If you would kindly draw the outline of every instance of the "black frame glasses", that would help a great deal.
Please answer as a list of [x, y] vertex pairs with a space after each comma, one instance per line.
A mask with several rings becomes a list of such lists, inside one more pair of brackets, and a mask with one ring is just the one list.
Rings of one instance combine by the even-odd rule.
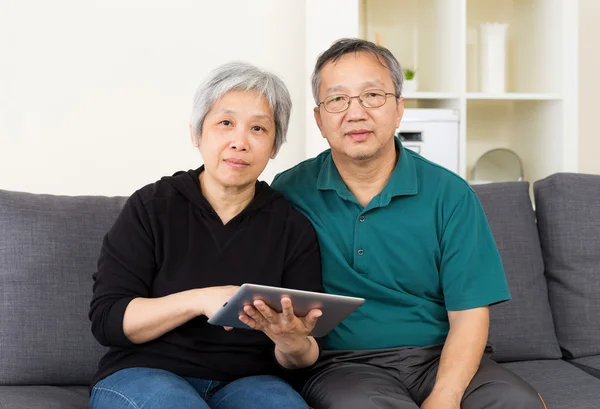
[[[388, 96], [393, 96], [397, 98], [395, 94], [386, 92], [383, 90], [376, 89], [374, 90], [367, 90], [356, 96], [351, 96], [344, 94], [339, 94], [331, 95], [326, 98], [317, 105], [319, 107], [322, 105], [327, 112], [332, 113], [338, 113], [343, 112], [349, 108], [352, 99], [357, 98], [362, 107], [369, 109], [372, 108], [379, 108], [385, 104]], [[339, 106], [339, 108], [335, 107], [332, 103], [337, 103], [345, 101], [345, 104]], [[375, 94], [370, 98], [368, 94]], [[382, 97], [384, 98], [377, 98]]]

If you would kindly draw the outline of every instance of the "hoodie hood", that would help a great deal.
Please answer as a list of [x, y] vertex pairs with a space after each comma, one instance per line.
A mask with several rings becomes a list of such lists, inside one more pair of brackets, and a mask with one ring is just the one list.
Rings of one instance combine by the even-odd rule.
[[[161, 180], [170, 185], [178, 191], [192, 203], [199, 208], [209, 212], [213, 211], [212, 207], [203, 195], [201, 189], [199, 178], [200, 173], [204, 171], [204, 165], [199, 168], [194, 170], [182, 171], [177, 172], [170, 177], [165, 177]], [[255, 194], [253, 199], [248, 205], [240, 214], [243, 215], [249, 215], [258, 211], [271, 202], [279, 199], [283, 200], [282, 194], [273, 189], [265, 182], [261, 181], [257, 181], [255, 187]]]

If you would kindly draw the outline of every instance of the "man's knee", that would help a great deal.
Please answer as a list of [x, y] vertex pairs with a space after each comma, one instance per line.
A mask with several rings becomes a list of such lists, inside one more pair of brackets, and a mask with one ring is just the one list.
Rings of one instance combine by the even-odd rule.
[[418, 409], [417, 405], [411, 400], [408, 393], [399, 382], [384, 371], [368, 367], [365, 368], [350, 366], [345, 368], [340, 368], [324, 372], [310, 379], [305, 386], [302, 392], [304, 398], [313, 409]]
[[313, 401], [307, 401], [312, 408], [317, 409], [418, 409], [418, 406], [408, 397], [389, 396], [379, 394], [371, 395], [362, 391], [355, 391], [347, 390], [346, 393], [330, 393], [319, 396], [321, 397]]
[[536, 391], [531, 386], [524, 382], [523, 383], [515, 384], [508, 386], [505, 393], [500, 396], [501, 405], [498, 409], [545, 409], [545, 406]]
[[521, 380], [518, 382], [503, 382], [505, 381], [493, 382], [483, 386], [465, 398], [461, 406], [462, 409], [546, 409], [543, 402], [538, 394], [529, 384]]

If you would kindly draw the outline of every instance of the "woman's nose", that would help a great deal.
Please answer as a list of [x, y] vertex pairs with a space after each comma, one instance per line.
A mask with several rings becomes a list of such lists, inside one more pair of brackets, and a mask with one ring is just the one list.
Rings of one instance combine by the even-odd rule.
[[230, 148], [235, 150], [246, 151], [248, 148], [248, 131], [239, 128], [232, 132], [230, 143]]

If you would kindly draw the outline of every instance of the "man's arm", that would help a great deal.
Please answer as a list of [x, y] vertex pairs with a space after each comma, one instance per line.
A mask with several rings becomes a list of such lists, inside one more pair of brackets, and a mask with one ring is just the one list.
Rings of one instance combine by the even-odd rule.
[[489, 322], [489, 306], [459, 311], [449, 311], [448, 314], [450, 326], [450, 330], [442, 352], [437, 375], [433, 390], [420, 408], [425, 409], [459, 409], [461, 400], [466, 389], [479, 367], [488, 338]]
[[441, 253], [440, 274], [445, 305], [448, 312], [449, 330], [441, 356], [436, 380], [431, 394], [422, 405], [422, 409], [459, 409], [461, 400], [467, 387], [478, 369], [488, 339], [489, 321], [489, 306], [511, 299], [500, 255], [482, 206], [473, 190], [469, 188], [455, 205], [448, 203], [448, 218], [444, 225], [440, 247]]

